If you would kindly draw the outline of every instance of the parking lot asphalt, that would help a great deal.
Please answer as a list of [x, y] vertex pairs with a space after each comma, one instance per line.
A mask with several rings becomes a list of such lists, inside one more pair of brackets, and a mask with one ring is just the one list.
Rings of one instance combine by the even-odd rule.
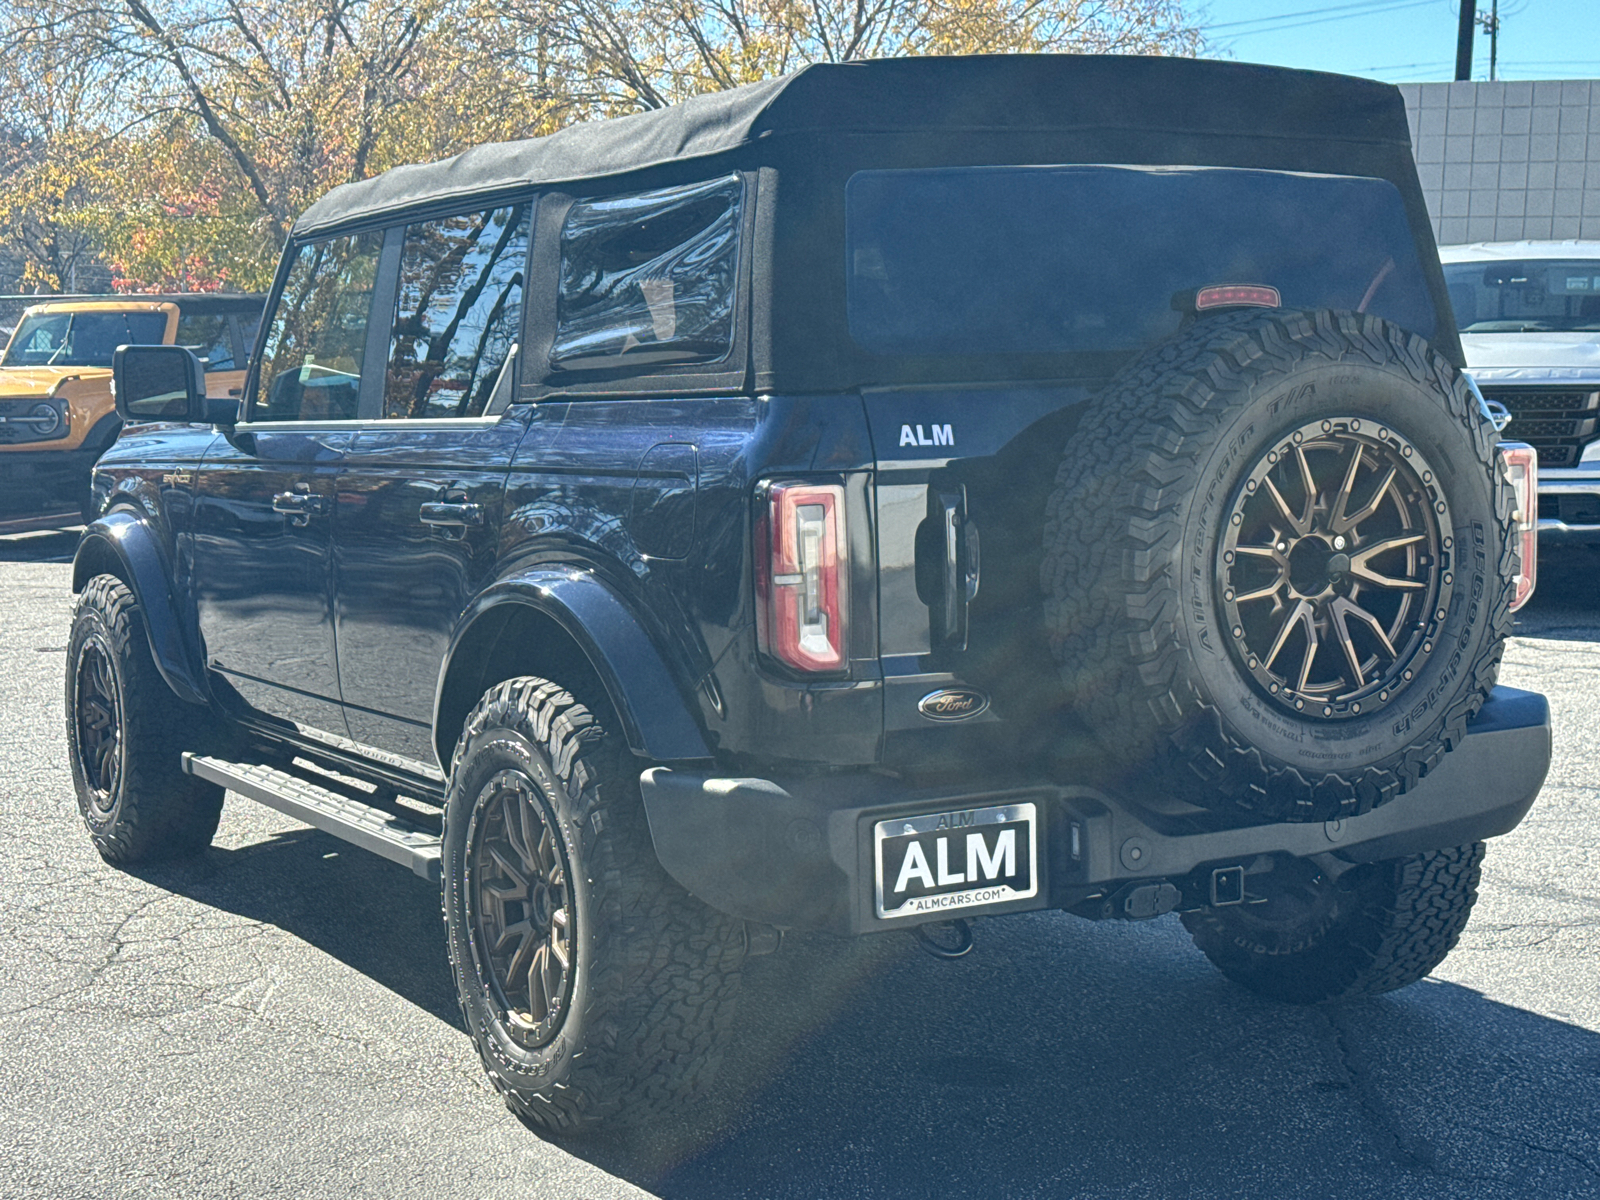
[[61, 698], [72, 534], [0, 537], [0, 1196], [101, 1197], [751, 1197], [1598, 1197], [1600, 1186], [1600, 556], [1547, 554], [1539, 594], [1521, 617], [1501, 680], [1549, 694], [1556, 719], [1556, 758], [1544, 793], [1521, 828], [1490, 845], [1479, 904], [1460, 946], [1431, 979], [1379, 1000], [1310, 1010], [1257, 1000], [1211, 970], [1173, 916], [1134, 925], [1043, 914], [980, 923], [973, 955], [937, 962], [900, 934], [851, 943], [797, 936], [776, 955], [752, 961], [721, 1084], [677, 1121], [631, 1135], [557, 1146], [530, 1133], [497, 1104], [460, 1025], [444, 955], [437, 889], [398, 868], [250, 802], [230, 797], [214, 848], [192, 863], [119, 871], [96, 857], [78, 820], [65, 755]]

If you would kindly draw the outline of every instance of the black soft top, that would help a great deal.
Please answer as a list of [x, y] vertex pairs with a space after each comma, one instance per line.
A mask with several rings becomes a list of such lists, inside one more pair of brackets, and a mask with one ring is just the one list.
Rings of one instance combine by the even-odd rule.
[[[809, 66], [791, 75], [693, 99], [665, 109], [575, 125], [547, 137], [479, 146], [439, 162], [398, 167], [379, 176], [335, 188], [308, 208], [293, 227], [297, 239], [372, 218], [468, 197], [627, 175], [683, 161], [733, 155], [759, 146], [752, 162], [782, 167], [787, 156], [813, 154], [815, 137], [1000, 134], [1009, 141], [1032, 134], [1057, 149], [1063, 135], [1123, 133], [1172, 142], [1174, 162], [1207, 162], [1182, 146], [1197, 139], [1245, 137], [1279, 143], [1284, 170], [1303, 166], [1308, 145], [1336, 142], [1390, 148], [1410, 163], [1410, 137], [1403, 102], [1394, 86], [1338, 75], [1237, 63], [1165, 57], [1044, 55], [993, 55], [896, 59]], [[1145, 148], [1140, 155], [1100, 161], [1149, 161]]]
[[[811, 66], [786, 77], [695, 98], [663, 110], [576, 125], [544, 138], [477, 147], [442, 162], [397, 168], [374, 178], [336, 188], [309, 208], [293, 228], [296, 240], [409, 217], [413, 214], [543, 193], [538, 244], [550, 245], [565, 205], [575, 198], [690, 183], [737, 171], [756, 182], [748, 347], [702, 378], [690, 372], [662, 381], [623, 380], [629, 386], [715, 392], [731, 387], [822, 392], [865, 386], [990, 379], [998, 369], [1015, 378], [1103, 376], [1127, 353], [1041, 357], [1037, 360], [873, 355], [855, 344], [847, 329], [846, 196], [848, 181], [859, 172], [978, 166], [1219, 167], [1387, 180], [1398, 190], [1435, 312], [1450, 311], [1429, 218], [1413, 161], [1405, 105], [1394, 86], [1337, 75], [1227, 62], [1136, 56], [998, 55], [899, 59]], [[1462, 359], [1452, 322], [1429, 320], [1419, 331], [1459, 365]], [[532, 385], [557, 390], [588, 387], [571, 373], [544, 366]], [[553, 325], [552, 313], [536, 313], [529, 329]], [[596, 372], [592, 387], [614, 387]], [[530, 342], [529, 361], [545, 361]]]

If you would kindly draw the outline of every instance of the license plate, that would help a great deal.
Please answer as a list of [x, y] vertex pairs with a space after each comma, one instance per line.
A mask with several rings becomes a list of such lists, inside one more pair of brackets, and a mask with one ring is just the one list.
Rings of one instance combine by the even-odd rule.
[[1031, 898], [1038, 892], [1036, 807], [1032, 802], [881, 821], [875, 824], [876, 914], [879, 918], [917, 916]]

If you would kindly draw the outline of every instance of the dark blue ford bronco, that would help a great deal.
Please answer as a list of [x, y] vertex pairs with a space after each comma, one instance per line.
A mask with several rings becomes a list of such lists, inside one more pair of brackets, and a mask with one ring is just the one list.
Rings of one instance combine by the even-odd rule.
[[123, 347], [115, 379], [126, 431], [95, 472], [96, 513], [76, 558], [66, 694], [71, 761], [84, 820], [101, 854], [119, 864], [205, 848], [227, 792], [266, 804], [441, 881], [448, 947], [467, 1027], [512, 1109], [552, 1130], [645, 1116], [680, 1102], [710, 1077], [746, 959], [798, 928], [847, 936], [909, 929], [944, 955], [969, 948], [973, 920], [1040, 909], [1133, 920], [1177, 911], [1204, 953], [1241, 986], [1294, 1003], [1369, 995], [1419, 980], [1453, 947], [1474, 902], [1485, 840], [1515, 827], [1541, 788], [1552, 745], [1544, 698], [1494, 685], [1512, 611], [1533, 587], [1532, 466], [1527, 448], [1504, 444], [1466, 375], [1396, 89], [1360, 80], [1231, 64], [1147, 58], [999, 57], [828, 65], [669, 108], [396, 170], [328, 193], [294, 225], [239, 401], [207, 400], [195, 361], [180, 347]]

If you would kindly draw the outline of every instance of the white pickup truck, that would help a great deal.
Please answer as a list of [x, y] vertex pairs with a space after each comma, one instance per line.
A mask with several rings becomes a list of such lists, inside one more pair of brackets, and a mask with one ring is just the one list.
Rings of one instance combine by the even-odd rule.
[[1440, 256], [1469, 369], [1491, 406], [1499, 405], [1511, 415], [1505, 436], [1535, 445], [1539, 458], [1539, 535], [1542, 543], [1577, 542], [1600, 545], [1600, 241], [1510, 241], [1441, 247]]

